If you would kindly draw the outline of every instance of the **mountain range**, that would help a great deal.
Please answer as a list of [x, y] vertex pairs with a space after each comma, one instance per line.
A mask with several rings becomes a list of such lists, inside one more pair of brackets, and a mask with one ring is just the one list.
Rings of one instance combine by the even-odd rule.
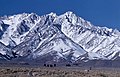
[[34, 13], [29, 14], [27, 13], [19, 14], [10, 16], [6, 16], [0, 17], [0, 59], [10, 60], [19, 59], [19, 58], [23, 59], [32, 60], [51, 61], [59, 62], [64, 61], [68, 61], [72, 62], [79, 61], [100, 60], [118, 60], [120, 57], [120, 32], [116, 29], [110, 29], [106, 27], [103, 27], [95, 26], [88, 21], [87, 21], [80, 17], [76, 15], [72, 12], [69, 11], [61, 15], [57, 15], [56, 13], [52, 13], [40, 16]]

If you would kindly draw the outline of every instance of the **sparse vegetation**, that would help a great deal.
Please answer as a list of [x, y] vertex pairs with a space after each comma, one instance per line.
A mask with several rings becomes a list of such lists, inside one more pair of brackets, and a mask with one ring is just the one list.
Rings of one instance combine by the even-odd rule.
[[34, 68], [28, 67], [3, 67], [5, 68], [1, 67], [0, 70], [0, 77], [120, 77], [120, 70], [118, 71], [117, 69], [115, 72], [115, 69], [111, 70], [95, 69], [91, 69], [93, 70], [86, 71], [87, 69], [70, 67], [68, 68], [64, 67], [66, 68], [62, 67], [64, 68], [54, 67], [40, 67], [42, 68], [38, 67], [40, 68], [32, 67]]

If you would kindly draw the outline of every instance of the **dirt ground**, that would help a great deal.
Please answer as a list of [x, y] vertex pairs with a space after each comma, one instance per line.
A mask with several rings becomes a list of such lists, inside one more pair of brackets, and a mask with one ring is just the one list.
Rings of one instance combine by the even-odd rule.
[[69, 67], [60, 67], [62, 68], [58, 67], [0, 67], [0, 77], [120, 77], [120, 69], [118, 68], [95, 68], [91, 69], [91, 70], [86, 68], [82, 68], [76, 67], [77, 68]]

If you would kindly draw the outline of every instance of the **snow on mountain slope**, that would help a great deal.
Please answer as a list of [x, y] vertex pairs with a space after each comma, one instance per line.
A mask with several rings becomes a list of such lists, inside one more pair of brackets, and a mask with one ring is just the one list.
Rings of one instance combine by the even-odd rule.
[[47, 55], [57, 55], [52, 57], [57, 58], [53, 60], [58, 61], [59, 58], [63, 58], [67, 60], [69, 59], [69, 61], [73, 61], [78, 60], [80, 56], [85, 54], [87, 52], [83, 50], [85, 49], [83, 49], [78, 45], [72, 41], [72, 40], [67, 37], [60, 31], [59, 30], [56, 26], [53, 26], [52, 21], [53, 23], [52, 19], [55, 19], [53, 18], [55, 17], [50, 15], [52, 14], [44, 16], [41, 17], [41, 21], [33, 28], [29, 32], [24, 38], [25, 38], [24, 41], [15, 47], [13, 49], [14, 52], [20, 56], [25, 56], [23, 57], [31, 58], [35, 59], [41, 56], [41, 57], [49, 53], [51, 54]]
[[[24, 57], [32, 59], [37, 59], [46, 55], [49, 56], [53, 56], [54, 60], [58, 61], [61, 58], [63, 58], [70, 61], [75, 61], [79, 59], [81, 60], [88, 59], [109, 59], [113, 60], [119, 58], [120, 56], [120, 32], [117, 30], [109, 29], [105, 27], [101, 27], [95, 26], [89, 22], [87, 21], [86, 21], [80, 17], [76, 16], [74, 13], [70, 12], [66, 12], [66, 13], [59, 16], [58, 16], [54, 13], [46, 14], [48, 15], [39, 16], [33, 13], [29, 14], [25, 13], [11, 16], [5, 17], [1, 17], [0, 20], [0, 41], [3, 45], [5, 49], [11, 49], [7, 51], [5, 50], [4, 52], [1, 48], [1, 51], [0, 51], [3, 56], [3, 54], [12, 53], [10, 52], [15, 53], [14, 56], [20, 57]], [[12, 55], [10, 54], [9, 54], [10, 56]]]
[[11, 49], [5, 46], [4, 44], [0, 43], [0, 59], [8, 59], [8, 60], [14, 57], [14, 55]]
[[[70, 38], [76, 43], [83, 47], [87, 52], [94, 52], [100, 55], [102, 55], [107, 58], [109, 59], [113, 59], [113, 58], [116, 54], [120, 52], [120, 43], [117, 41], [120, 41], [120, 34], [119, 36], [120, 32], [118, 31], [114, 31], [116, 30], [109, 29], [105, 27], [101, 27], [93, 26], [90, 22], [86, 21], [85, 20], [81, 18], [76, 16], [76, 15], [71, 12], [68, 12], [64, 14], [59, 16], [59, 17], [53, 22], [58, 24], [61, 25], [61, 30], [66, 36]], [[118, 55], [117, 57], [119, 57]], [[113, 53], [115, 54], [112, 54]]]
[[24, 37], [32, 27], [34, 27], [40, 19], [38, 18], [40, 17], [33, 13], [30, 14], [24, 13], [22, 14], [15, 15], [13, 16], [9, 16], [9, 17], [2, 20], [0, 21], [4, 23], [4, 24], [8, 24], [9, 25], [8, 29], [5, 30], [4, 33], [1, 38], [2, 38], [0, 41], [7, 46], [8, 45], [10, 45], [11, 47], [10, 41], [12, 41], [16, 44], [14, 45], [17, 45], [21, 43]]

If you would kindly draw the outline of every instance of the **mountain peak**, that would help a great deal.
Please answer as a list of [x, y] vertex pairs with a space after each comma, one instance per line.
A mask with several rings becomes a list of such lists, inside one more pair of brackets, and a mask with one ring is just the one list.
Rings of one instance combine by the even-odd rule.
[[73, 14], [75, 14], [71, 11], [67, 11], [69, 12], [64, 13], [69, 16]]
[[55, 17], [57, 16], [56, 13], [52, 12], [49, 14], [48, 15]]

